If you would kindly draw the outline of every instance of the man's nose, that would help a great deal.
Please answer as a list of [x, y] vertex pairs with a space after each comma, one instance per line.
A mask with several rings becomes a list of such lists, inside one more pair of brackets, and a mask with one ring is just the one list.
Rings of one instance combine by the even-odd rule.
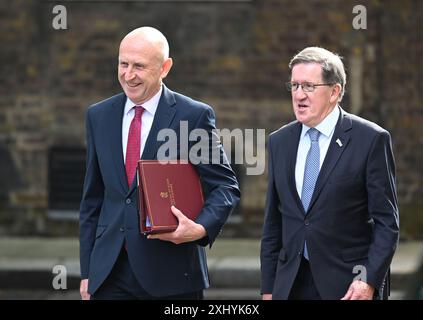
[[134, 79], [135, 75], [134, 71], [133, 73], [133, 68], [130, 66], [128, 66], [127, 70], [126, 68], [125, 77], [125, 81], [130, 81]]
[[294, 91], [295, 98], [299, 100], [305, 99], [307, 96], [307, 95], [304, 91], [302, 87], [303, 86], [299, 86], [296, 91]]

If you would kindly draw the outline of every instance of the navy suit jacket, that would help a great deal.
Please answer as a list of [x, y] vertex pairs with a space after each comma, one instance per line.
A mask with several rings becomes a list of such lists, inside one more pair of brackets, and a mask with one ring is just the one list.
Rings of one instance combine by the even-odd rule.
[[[196, 222], [204, 226], [208, 236], [197, 241], [177, 245], [167, 241], [149, 240], [140, 233], [136, 186], [136, 178], [130, 187], [127, 186], [122, 147], [122, 120], [126, 96], [122, 93], [89, 107], [86, 116], [87, 150], [86, 174], [80, 210], [80, 262], [82, 279], [89, 279], [88, 293], [93, 295], [109, 274], [125, 241], [130, 264], [140, 284], [149, 294], [160, 297], [196, 291], [209, 287], [209, 282], [204, 246], [212, 244], [233, 209], [239, 201], [240, 194], [237, 181], [219, 141], [215, 144], [220, 156], [220, 164], [200, 164], [195, 166], [201, 178], [206, 196], [205, 204]], [[210, 133], [215, 127], [215, 116], [211, 107], [169, 90], [163, 85], [163, 91], [141, 159], [156, 159], [158, 149], [163, 142], [156, 139], [160, 129], [167, 128], [174, 129], [179, 138], [180, 121], [187, 121], [189, 131], [199, 127]]]
[[[340, 115], [324, 161], [322, 165], [308, 211], [304, 211], [295, 183], [295, 169], [297, 153], [302, 124], [296, 121], [287, 125], [270, 135], [268, 144], [269, 152], [269, 180], [261, 250], [262, 293], [273, 293], [273, 299], [287, 299], [299, 268], [305, 239], [307, 243], [310, 265], [316, 287], [322, 299], [341, 299], [345, 294], [354, 277], [359, 276], [377, 290], [381, 290], [397, 245], [399, 234], [399, 221], [395, 180], [395, 167], [390, 136], [388, 132], [375, 124], [341, 110]], [[337, 143], [338, 138], [342, 146]]]

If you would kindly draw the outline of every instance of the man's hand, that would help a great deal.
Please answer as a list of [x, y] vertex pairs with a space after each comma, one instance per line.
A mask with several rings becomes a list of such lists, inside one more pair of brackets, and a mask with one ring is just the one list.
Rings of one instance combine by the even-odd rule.
[[263, 294], [262, 296], [262, 300], [272, 300], [272, 294]]
[[351, 284], [347, 292], [343, 298], [340, 300], [373, 300], [374, 288], [365, 282], [360, 280], [356, 280], [351, 283]]
[[80, 283], [80, 293], [82, 300], [90, 300], [90, 295], [87, 290], [88, 290], [88, 279], [82, 279]]
[[171, 208], [173, 214], [175, 215], [179, 222], [177, 229], [175, 231], [166, 233], [151, 235], [146, 238], [151, 239], [158, 239], [172, 242], [178, 244], [197, 240], [202, 238], [206, 236], [206, 232], [205, 228], [201, 225], [196, 223], [192, 220], [186, 217], [180, 210], [173, 206]]

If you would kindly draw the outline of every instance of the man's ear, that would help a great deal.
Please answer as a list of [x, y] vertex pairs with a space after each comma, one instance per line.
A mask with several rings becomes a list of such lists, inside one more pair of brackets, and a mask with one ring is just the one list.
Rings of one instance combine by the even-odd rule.
[[336, 83], [332, 89], [330, 98], [330, 102], [333, 103], [337, 102], [341, 92], [342, 88], [342, 87], [338, 82], [337, 85]]
[[172, 58], [167, 58], [163, 63], [161, 69], [161, 77], [162, 79], [166, 77], [170, 70], [173, 64], [173, 62]]

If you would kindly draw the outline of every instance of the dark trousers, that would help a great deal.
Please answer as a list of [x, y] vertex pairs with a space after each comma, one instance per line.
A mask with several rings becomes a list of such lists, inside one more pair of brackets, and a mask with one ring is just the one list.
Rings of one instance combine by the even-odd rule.
[[320, 296], [315, 285], [309, 264], [308, 260], [303, 257], [302, 258], [299, 269], [295, 280], [288, 298], [290, 300], [321, 300]]
[[126, 250], [123, 248], [111, 272], [104, 282], [100, 287], [91, 297], [92, 300], [203, 300], [203, 290], [164, 297], [154, 297], [147, 293], [138, 282], [133, 272], [129, 262]]

